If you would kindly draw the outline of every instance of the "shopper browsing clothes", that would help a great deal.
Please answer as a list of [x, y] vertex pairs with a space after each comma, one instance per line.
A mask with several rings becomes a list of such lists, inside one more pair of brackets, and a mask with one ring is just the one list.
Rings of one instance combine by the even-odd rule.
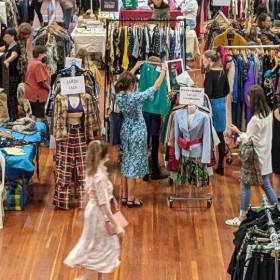
[[260, 31], [259, 36], [263, 45], [271, 45], [276, 44], [274, 45], [280, 44], [280, 38], [275, 34], [271, 31], [272, 23], [271, 18], [268, 14], [264, 13], [262, 13], [258, 18], [258, 25], [260, 29]]
[[[108, 173], [105, 164], [109, 159], [108, 152], [108, 145], [100, 141], [92, 141], [89, 145], [87, 155], [87, 168], [86, 185], [85, 189], [88, 195], [88, 201], [84, 215], [84, 225], [82, 234], [77, 244], [67, 257], [64, 262], [67, 266], [74, 267], [82, 267], [88, 270], [85, 274], [75, 280], [82, 280], [91, 279], [95, 273], [98, 273], [98, 280], [103, 280], [103, 274], [113, 272], [120, 263], [120, 239], [122, 239], [124, 233], [124, 229], [117, 225], [114, 219], [110, 205], [110, 202], [113, 198], [113, 186], [108, 177]], [[111, 223], [115, 229], [116, 234], [112, 235], [107, 232], [106, 227], [107, 222]], [[114, 199], [116, 209], [117, 207], [116, 200]]]
[[28, 65], [25, 81], [25, 97], [29, 100], [32, 110], [33, 115], [36, 119], [40, 118], [43, 119], [45, 114], [45, 104], [47, 100], [49, 91], [50, 89], [51, 77], [46, 66], [47, 60], [47, 49], [42, 46], [36, 46], [33, 50], [33, 59]]
[[134, 74], [141, 66], [144, 62], [138, 62], [130, 72], [123, 72], [120, 76], [115, 86], [116, 94], [117, 92], [116, 102], [124, 116], [124, 120], [121, 129], [121, 143], [120, 147], [121, 153], [121, 175], [126, 178], [123, 181], [124, 185], [123, 187], [122, 202], [130, 208], [143, 206], [143, 202], [135, 197], [135, 191], [136, 179], [142, 179], [149, 172], [148, 163], [147, 136], [147, 130], [144, 118], [142, 112], [142, 108], [145, 101], [153, 98], [154, 94], [160, 87], [164, 79], [166, 71], [166, 65], [162, 65], [161, 71], [159, 76], [152, 87], [143, 92], [136, 92], [137, 78]]
[[[272, 161], [271, 157], [272, 139], [272, 122], [273, 118], [269, 107], [266, 101], [265, 94], [261, 86], [257, 85], [249, 89], [250, 107], [252, 118], [248, 124], [246, 132], [241, 132], [238, 128], [233, 125], [229, 126], [233, 133], [237, 133], [240, 137], [241, 144], [252, 142], [253, 149], [256, 154], [256, 158], [251, 162], [245, 162], [248, 166], [242, 173], [247, 175], [242, 177], [241, 178], [241, 204], [239, 217], [234, 218], [226, 221], [226, 225], [239, 226], [240, 224], [245, 218], [250, 205], [251, 195], [251, 185], [243, 183], [249, 180], [249, 176], [255, 179], [261, 176], [262, 180], [262, 187], [271, 203], [276, 205], [278, 202], [277, 197], [271, 185], [269, 176], [272, 172]], [[252, 170], [256, 170], [253, 175]], [[254, 167], [257, 163], [257, 168]], [[242, 166], [243, 170], [244, 166]]]
[[210, 50], [204, 53], [203, 60], [203, 65], [206, 70], [205, 78], [204, 83], [205, 92], [208, 96], [210, 100], [212, 109], [212, 114], [213, 124], [216, 131], [218, 135], [220, 142], [218, 146], [219, 158], [218, 163], [218, 167], [216, 171], [219, 175], [224, 175], [224, 166], [225, 146], [225, 142], [223, 134], [226, 128], [226, 107], [225, 98], [230, 91], [228, 79], [226, 74], [222, 66], [220, 56], [217, 52]]
[[148, 2], [149, 6], [153, 9], [153, 13], [152, 18], [155, 19], [159, 19], [157, 20], [164, 19], [169, 19], [170, 17], [170, 13], [168, 1], [164, 0], [149, 0]]
[[[16, 40], [17, 33], [14, 28], [7, 28], [4, 33], [3, 40], [6, 46], [0, 48], [0, 51], [5, 51], [4, 56], [4, 65], [7, 70], [7, 76], [4, 72], [3, 85], [8, 96], [7, 100], [9, 115], [12, 121], [16, 120], [18, 117], [17, 87], [20, 82], [20, 77], [19, 72], [17, 66], [20, 54], [20, 47]], [[6, 84], [7, 80], [9, 82]]]

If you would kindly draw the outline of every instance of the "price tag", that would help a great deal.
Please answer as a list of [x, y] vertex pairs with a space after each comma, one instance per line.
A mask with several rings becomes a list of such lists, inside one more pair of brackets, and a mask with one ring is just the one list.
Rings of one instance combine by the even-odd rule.
[[72, 65], [76, 65], [77, 67], [82, 68], [82, 59], [77, 58], [73, 57], [66, 57], [65, 64], [65, 68], [68, 68], [72, 66]]
[[180, 87], [180, 94], [179, 103], [183, 105], [192, 104], [192, 105], [203, 106], [204, 102], [204, 88], [183, 87]]
[[213, 0], [212, 5], [215, 6], [230, 6], [231, 2], [230, 0]]
[[70, 77], [60, 78], [61, 88], [61, 94], [64, 95], [78, 94], [85, 93], [85, 83], [84, 76], [78, 76], [74, 77]]

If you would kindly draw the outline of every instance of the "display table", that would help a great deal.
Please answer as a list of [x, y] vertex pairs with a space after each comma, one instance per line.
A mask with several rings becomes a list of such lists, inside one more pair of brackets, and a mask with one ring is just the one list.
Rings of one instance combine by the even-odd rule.
[[[120, 14], [120, 19], [135, 19], [144, 20], [151, 19], [152, 17], [153, 12], [152, 9], [145, 9], [129, 10], [125, 10], [122, 8], [121, 7]], [[175, 19], [179, 16], [183, 16], [182, 15], [181, 11], [176, 9], [175, 5], [173, 0], [172, 0], [169, 2], [170, 10], [170, 19], [174, 20]], [[175, 27], [175, 24], [172, 24], [172, 26], [174, 25]]]
[[[4, 158], [5, 156], [6, 164], [6, 168], [19, 169], [26, 172], [31, 172], [33, 173], [35, 169], [34, 158], [35, 158], [38, 145], [42, 142], [42, 135], [47, 132], [46, 126], [45, 124], [41, 122], [37, 122], [36, 124], [36, 128], [37, 132], [35, 134], [29, 135], [24, 134], [16, 132], [12, 132], [12, 135], [14, 139], [19, 140], [23, 140], [27, 142], [34, 143], [27, 145], [23, 146], [24, 151], [25, 155], [19, 156], [6, 155], [3, 153]], [[8, 131], [10, 130], [3, 127], [0, 127], [0, 131]], [[2, 150], [0, 147], [0, 151]]]
[[72, 39], [73, 38], [75, 45], [75, 54], [77, 54], [81, 49], [86, 51], [91, 54], [101, 54], [103, 59], [105, 56], [106, 34], [106, 29], [103, 24], [104, 23], [96, 24], [90, 24], [90, 21], [88, 24], [83, 27], [76, 27], [71, 34]]
[[[2, 153], [5, 159], [7, 184], [5, 187], [4, 198], [4, 208], [7, 210], [24, 210], [25, 206], [27, 202], [28, 194], [27, 187], [34, 173], [35, 168], [34, 160], [36, 156], [37, 162], [37, 170], [39, 170], [39, 166], [38, 149], [39, 145], [42, 141], [42, 136], [47, 133], [47, 129], [45, 124], [41, 122], [36, 122], [36, 133], [31, 135], [27, 135], [22, 133], [12, 132], [13, 138], [17, 140], [23, 140], [30, 143], [26, 145], [21, 146], [24, 152], [24, 155], [17, 156], [9, 155]], [[3, 127], [0, 127], [0, 131], [8, 131], [10, 130]], [[0, 148], [0, 152], [1, 150], [4, 148]]]

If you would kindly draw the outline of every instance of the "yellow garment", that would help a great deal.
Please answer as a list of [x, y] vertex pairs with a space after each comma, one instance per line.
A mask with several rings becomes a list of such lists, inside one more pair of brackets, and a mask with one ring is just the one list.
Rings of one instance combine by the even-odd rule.
[[[216, 37], [215, 38], [213, 44], [213, 48], [219, 48], [217, 47], [224, 45], [222, 46], [227, 46], [229, 45], [228, 40], [228, 36], [227, 38], [228, 33], [227, 31], [221, 34]], [[234, 33], [234, 37], [232, 45], [236, 46], [240, 46], [247, 45], [247, 41], [240, 35], [235, 32]]]
[[3, 149], [4, 151], [7, 155], [20, 156], [25, 155], [24, 150], [22, 148], [16, 147], [8, 147], [10, 148], [5, 148]]
[[124, 50], [122, 62], [122, 66], [123, 70], [127, 70], [129, 65], [128, 48], [128, 28], [126, 25], [124, 28]]

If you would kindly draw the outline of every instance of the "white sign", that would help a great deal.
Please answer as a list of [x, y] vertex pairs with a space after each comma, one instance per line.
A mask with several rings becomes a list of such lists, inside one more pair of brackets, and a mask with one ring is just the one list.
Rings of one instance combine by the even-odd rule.
[[61, 91], [62, 95], [66, 95], [77, 94], [85, 93], [85, 83], [84, 76], [76, 76], [74, 77], [70, 77], [60, 78], [61, 87]]
[[204, 88], [183, 87], [182, 87], [180, 89], [180, 93], [179, 104], [185, 105], [190, 104], [199, 106], [203, 106], [204, 100]]
[[68, 68], [72, 66], [72, 65], [76, 65], [77, 67], [82, 68], [82, 59], [77, 58], [73, 57], [66, 57], [65, 66], [65, 68]]
[[231, 2], [231, 0], [213, 0], [212, 5], [215, 6], [230, 6]]

